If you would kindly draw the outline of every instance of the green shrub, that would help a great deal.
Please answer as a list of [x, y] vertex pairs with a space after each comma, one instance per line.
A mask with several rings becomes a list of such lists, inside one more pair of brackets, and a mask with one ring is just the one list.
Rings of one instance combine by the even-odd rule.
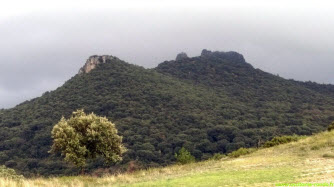
[[282, 144], [284, 144], [292, 142], [297, 141], [303, 137], [301, 136], [294, 135], [292, 136], [283, 136], [275, 137], [271, 140], [264, 143], [263, 146], [264, 147], [266, 148], [276, 146]]
[[219, 160], [227, 156], [225, 155], [220, 153], [216, 153], [209, 159], [215, 160]]
[[6, 178], [18, 180], [23, 179], [23, 176], [22, 175], [18, 175], [15, 171], [14, 169], [8, 168], [4, 166], [0, 166], [0, 178]]
[[311, 150], [319, 150], [321, 147], [317, 145], [315, 145], [311, 147]]
[[240, 157], [240, 156], [249, 154], [256, 151], [256, 149], [254, 148], [239, 148], [239, 149], [228, 154], [229, 157], [234, 158]]
[[175, 158], [176, 158], [178, 163], [183, 164], [185, 164], [195, 162], [195, 157], [191, 155], [192, 154], [183, 147], [178, 151], [180, 152], [176, 153], [175, 154]]
[[323, 155], [323, 157], [328, 158], [334, 158], [334, 154], [332, 153], [327, 153]]
[[334, 122], [333, 122], [328, 126], [327, 130], [330, 131], [334, 129]]

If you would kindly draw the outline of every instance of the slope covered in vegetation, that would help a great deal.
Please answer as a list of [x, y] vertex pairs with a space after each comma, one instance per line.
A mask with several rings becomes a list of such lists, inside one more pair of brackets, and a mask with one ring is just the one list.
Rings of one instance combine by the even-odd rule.
[[296, 134], [307, 135], [323, 130], [334, 118], [334, 97], [321, 89], [328, 90], [319, 85], [314, 90], [302, 83], [284, 79], [253, 68], [250, 64], [246, 63], [242, 55], [234, 52], [215, 52], [203, 51], [202, 56], [191, 58], [182, 58], [176, 61], [164, 62], [154, 69], [147, 69], [124, 62], [116, 58], [99, 65], [88, 73], [76, 75], [62, 86], [54, 91], [45, 93], [40, 97], [23, 103], [11, 109], [0, 110], [0, 164], [15, 169], [26, 176], [39, 175], [76, 174], [77, 170], [62, 161], [59, 155], [52, 155], [48, 153], [51, 143], [51, 130], [54, 124], [58, 122], [62, 116], [68, 117], [74, 111], [81, 108], [88, 112], [93, 112], [101, 116], [105, 116], [114, 123], [123, 137], [124, 143], [128, 150], [124, 157], [123, 162], [111, 168], [103, 165], [100, 159], [88, 165], [89, 171], [99, 168], [107, 168], [113, 171], [127, 169], [127, 164], [131, 162], [136, 168], [145, 167], [163, 166], [175, 162], [174, 154], [184, 146], [198, 160], [203, 160], [210, 157], [215, 153], [228, 153], [242, 147], [256, 147], [274, 136], [286, 134]]
[[89, 186], [174, 186], [278, 186], [284, 184], [294, 184], [303, 183], [307, 186], [325, 186], [330, 184], [334, 177], [334, 131], [330, 132], [324, 132], [286, 144], [268, 148], [262, 148], [255, 152], [238, 158], [223, 158], [219, 160], [210, 160], [184, 165], [175, 165], [159, 168], [144, 170], [140, 170], [133, 173], [129, 173], [117, 175], [106, 176], [99, 178], [87, 176], [46, 178], [28, 179], [19, 181], [0, 179], [0, 185], [25, 186], [33, 187], [44, 186], [74, 186], [78, 187]]

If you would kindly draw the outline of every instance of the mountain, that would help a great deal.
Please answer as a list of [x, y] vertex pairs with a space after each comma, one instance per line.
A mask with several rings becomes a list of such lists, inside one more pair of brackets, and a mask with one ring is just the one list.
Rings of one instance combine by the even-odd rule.
[[[45, 93], [40, 97], [25, 102], [11, 109], [0, 110], [0, 164], [15, 169], [26, 176], [43, 175], [56, 175], [73, 174], [78, 172], [74, 167], [62, 161], [60, 155], [52, 155], [48, 153], [51, 143], [51, 129], [63, 116], [68, 117], [75, 109], [83, 109], [87, 112], [93, 112], [98, 115], [105, 116], [115, 123], [121, 135], [128, 150], [122, 162], [111, 167], [112, 170], [125, 170], [129, 162], [134, 163], [139, 167], [151, 167], [172, 164], [175, 160], [174, 155], [181, 147], [185, 147], [199, 160], [204, 160], [210, 157], [215, 153], [227, 153], [242, 147], [254, 147], [275, 136], [289, 134], [309, 135], [325, 129], [330, 122], [334, 120], [334, 97], [332, 85], [322, 85], [314, 83], [288, 80], [254, 68], [246, 62], [243, 56], [235, 52], [214, 52], [203, 50], [201, 56], [191, 58], [184, 54], [178, 55], [177, 60], [163, 62], [153, 69], [148, 69], [127, 63], [113, 56], [107, 55], [90, 57], [77, 74], [56, 90]], [[100, 159], [88, 164], [88, 171], [104, 167]]]

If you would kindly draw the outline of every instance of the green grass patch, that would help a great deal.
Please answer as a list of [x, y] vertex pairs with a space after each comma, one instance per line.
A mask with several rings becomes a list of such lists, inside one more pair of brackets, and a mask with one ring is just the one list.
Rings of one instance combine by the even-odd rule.
[[157, 186], [201, 186], [243, 186], [257, 184], [266, 183], [270, 183], [274, 185], [273, 181], [293, 181], [294, 177], [293, 176], [299, 172], [295, 169], [290, 167], [283, 167], [281, 168], [276, 168], [253, 170], [237, 170], [210, 172], [200, 173], [193, 175], [184, 177], [176, 178], [172, 178], [153, 181], [142, 182], [134, 184], [129, 184], [126, 186], [133, 186], [137, 187], [152, 186], [152, 187]]

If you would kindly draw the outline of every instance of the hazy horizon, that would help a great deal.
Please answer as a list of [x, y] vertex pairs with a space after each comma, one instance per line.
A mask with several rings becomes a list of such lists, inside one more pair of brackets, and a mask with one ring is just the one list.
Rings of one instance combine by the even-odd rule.
[[0, 48], [1, 65], [0, 76], [0, 108], [10, 108], [24, 101], [40, 96], [47, 91], [54, 90], [77, 73], [79, 68], [83, 66], [89, 56], [106, 54], [115, 56], [127, 62], [150, 68], [154, 67], [166, 60], [173, 60], [179, 52], [185, 52], [191, 57], [200, 55], [202, 48], [214, 51], [235, 51], [242, 54], [247, 62], [260, 69], [288, 79], [334, 84], [334, 76], [332, 71], [334, 67], [334, 39], [332, 35], [334, 28], [332, 22], [334, 14], [327, 1], [315, 3], [311, 1], [282, 1], [278, 2], [256, 1], [181, 1], [160, 2], [148, 1], [125, 1], [121, 3], [114, 1], [98, 1], [94, 4], [84, 0], [78, 4], [74, 2], [61, 0], [48, 3], [42, 1], [16, 2], [8, 2], [0, 7], [0, 39], [2, 44]]

